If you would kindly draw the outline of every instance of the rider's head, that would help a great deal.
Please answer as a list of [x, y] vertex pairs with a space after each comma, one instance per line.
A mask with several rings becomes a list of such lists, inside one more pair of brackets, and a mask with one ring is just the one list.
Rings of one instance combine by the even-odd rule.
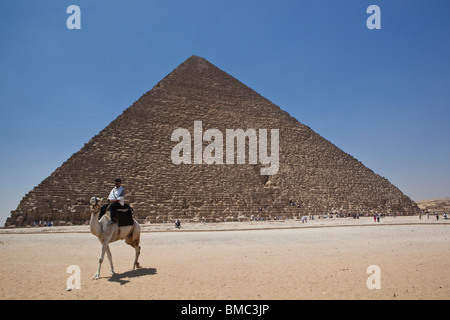
[[121, 179], [117, 179], [113, 180], [115, 181], [115, 186], [118, 187], [121, 185]]

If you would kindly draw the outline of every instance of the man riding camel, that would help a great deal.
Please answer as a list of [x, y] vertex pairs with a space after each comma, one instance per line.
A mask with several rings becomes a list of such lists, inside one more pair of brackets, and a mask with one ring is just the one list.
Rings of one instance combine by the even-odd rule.
[[116, 223], [117, 213], [117, 209], [122, 209], [125, 204], [124, 199], [125, 194], [125, 190], [121, 185], [121, 179], [115, 179], [115, 186], [111, 191], [108, 197], [108, 204], [106, 204], [101, 208], [102, 212], [106, 212], [109, 206], [111, 220], [108, 224], [112, 224]]

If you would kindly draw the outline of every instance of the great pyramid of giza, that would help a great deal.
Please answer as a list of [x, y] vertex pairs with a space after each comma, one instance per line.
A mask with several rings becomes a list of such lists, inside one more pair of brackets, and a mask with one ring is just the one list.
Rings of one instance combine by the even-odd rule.
[[[65, 223], [82, 224], [89, 219], [89, 200], [92, 196], [107, 197], [116, 177], [120, 177], [127, 192], [125, 201], [134, 207], [135, 218], [139, 221], [161, 222], [176, 218], [203, 221], [236, 220], [253, 216], [264, 218], [274, 217], [291, 218], [309, 214], [325, 214], [330, 212], [370, 214], [374, 213], [413, 214], [420, 212], [417, 205], [386, 179], [378, 175], [253, 90], [201, 57], [192, 56], [179, 66], [108, 125], [37, 186], [25, 195], [5, 225], [23, 226], [41, 220]], [[201, 121], [203, 132], [209, 129], [217, 129], [225, 135], [227, 129], [279, 129], [279, 170], [273, 175], [261, 175], [262, 163], [228, 164], [185, 163], [174, 164], [171, 157], [172, 149], [178, 144], [171, 139], [173, 131], [179, 128], [188, 129], [194, 142], [194, 123]], [[204, 141], [200, 143], [205, 148], [209, 142]], [[223, 147], [224, 158], [226, 153], [224, 142]]]

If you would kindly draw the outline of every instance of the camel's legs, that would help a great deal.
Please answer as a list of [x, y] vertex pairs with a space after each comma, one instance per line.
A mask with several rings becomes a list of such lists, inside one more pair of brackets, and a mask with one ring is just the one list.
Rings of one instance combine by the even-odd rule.
[[114, 274], [114, 268], [113, 266], [112, 255], [108, 244], [106, 251], [108, 259], [110, 262], [110, 268], [111, 266], [110, 273], [113, 274]]
[[94, 276], [93, 279], [99, 279], [100, 273], [101, 265], [104, 259], [105, 252], [107, 251], [108, 247], [108, 243], [105, 241], [106, 242], [102, 243], [102, 251], [99, 260], [98, 268], [97, 272]]
[[135, 245], [135, 260], [133, 266], [133, 270], [137, 269], [135, 268], [140, 268], [140, 266], [138, 260], [140, 253], [140, 248], [142, 247], [140, 247], [138, 242], [136, 240]]
[[133, 265], [133, 269], [140, 268], [140, 266], [138, 260], [140, 254], [140, 250], [141, 248], [139, 244], [140, 244], [140, 228], [139, 224], [136, 224], [133, 229], [133, 234], [132, 232], [134, 246], [135, 248], [135, 260]]
[[132, 232], [125, 238], [125, 242], [129, 245], [135, 248], [135, 258], [132, 269], [135, 270], [136, 268], [140, 268], [140, 266], [138, 260], [140, 253], [140, 251], [141, 247], [139, 246], [140, 240], [140, 228], [135, 226]]

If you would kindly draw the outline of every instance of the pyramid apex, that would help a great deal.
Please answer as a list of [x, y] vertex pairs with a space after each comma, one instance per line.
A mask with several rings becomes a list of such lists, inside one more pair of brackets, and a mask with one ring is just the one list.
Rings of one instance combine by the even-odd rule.
[[191, 56], [185, 60], [184, 64], [211, 64], [208, 60], [202, 57], [194, 55]]
[[196, 55], [193, 55], [189, 57], [186, 61], [191, 60], [195, 60], [199, 61], [203, 60], [204, 61], [208, 61], [204, 58]]

